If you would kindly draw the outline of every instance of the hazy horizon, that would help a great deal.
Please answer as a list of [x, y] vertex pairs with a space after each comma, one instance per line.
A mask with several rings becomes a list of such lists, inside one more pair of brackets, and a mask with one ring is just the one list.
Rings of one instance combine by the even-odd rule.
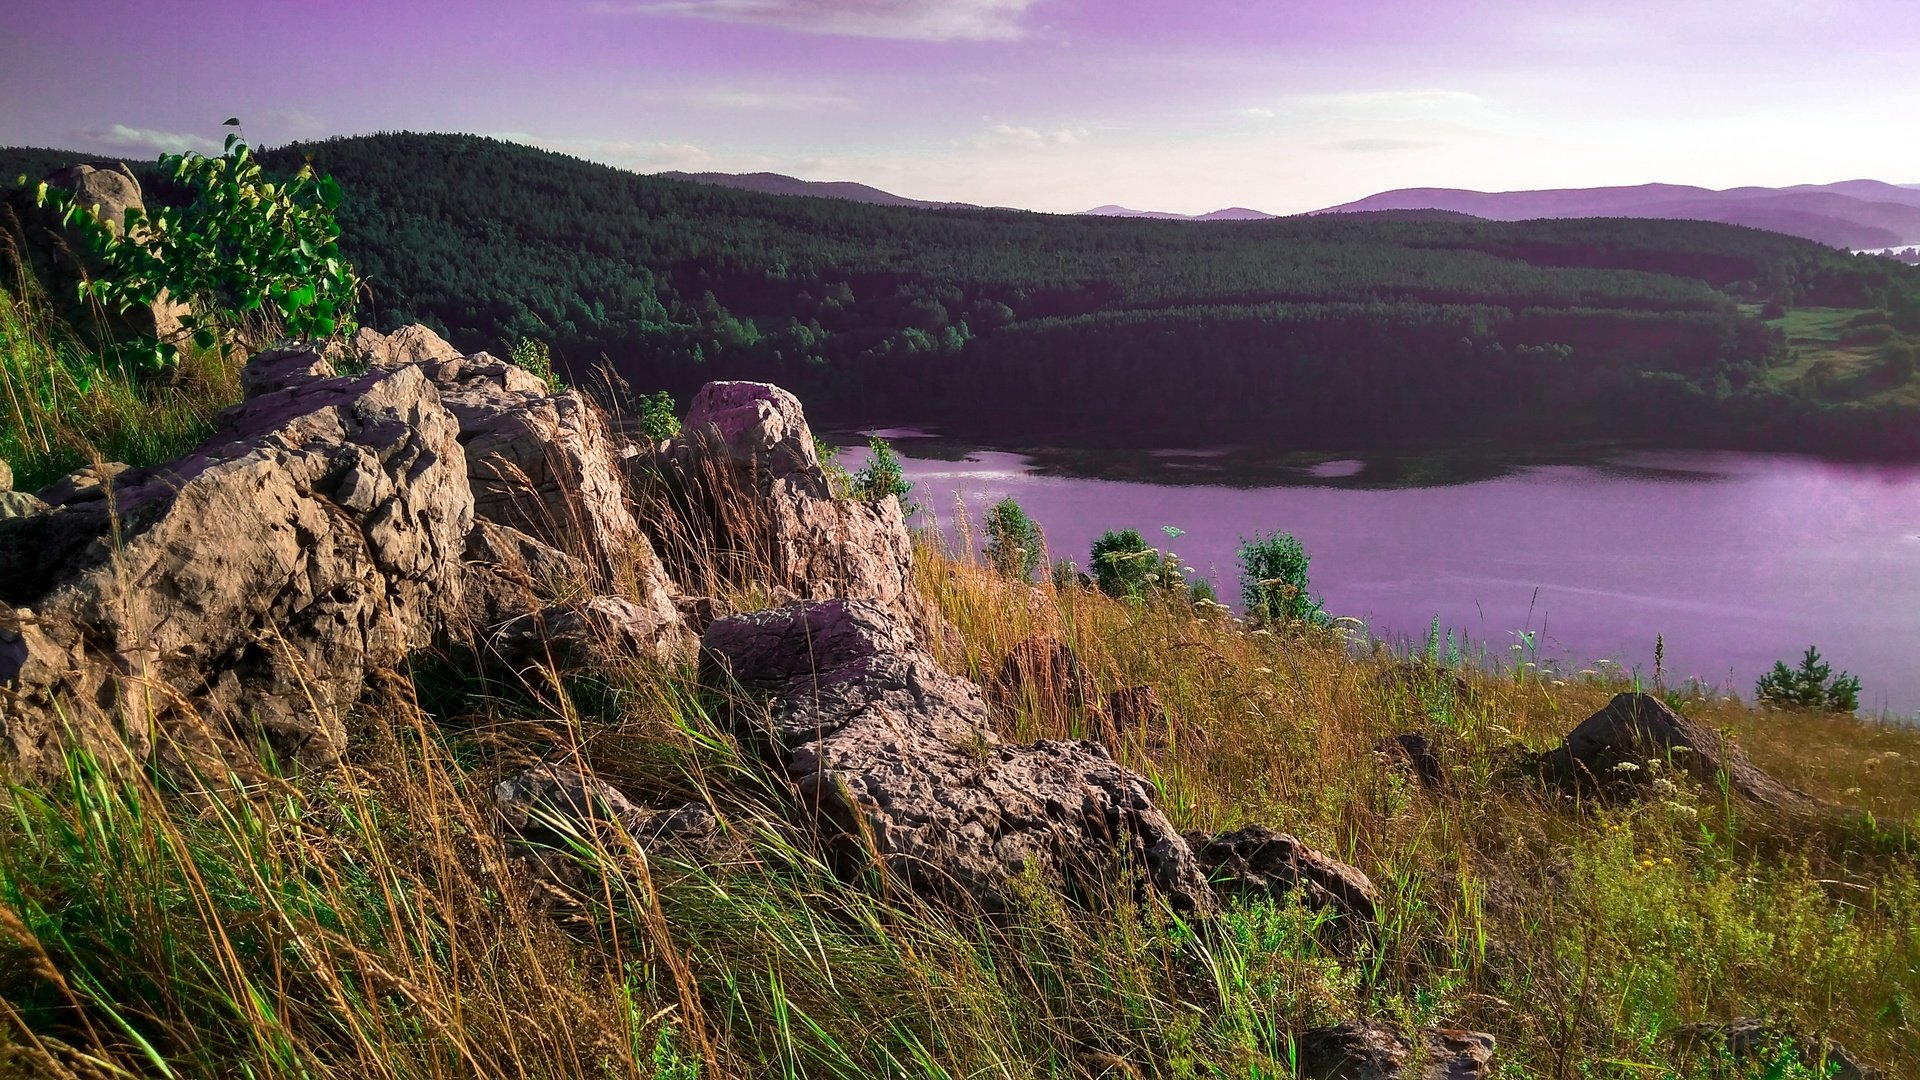
[[1315, 209], [1398, 187], [1456, 187], [1487, 191], [1663, 183], [1719, 188], [1871, 179], [1920, 183], [1920, 145], [1898, 139], [1920, 87], [1911, 46], [1920, 41], [1920, 8], [1893, 0], [1722, 0], [1547, 3], [1373, 0], [1330, 11], [1319, 5], [1067, 0], [651, 0], [507, 6], [427, 3], [286, 9], [219, 3], [27, 2], [0, 43], [0, 142], [139, 156], [217, 145], [224, 117], [238, 114], [258, 144], [381, 130], [466, 131], [526, 142], [637, 171], [777, 172], [811, 180], [860, 182], [913, 198], [1075, 213], [1100, 204], [1195, 214], [1238, 205], [1280, 214]]

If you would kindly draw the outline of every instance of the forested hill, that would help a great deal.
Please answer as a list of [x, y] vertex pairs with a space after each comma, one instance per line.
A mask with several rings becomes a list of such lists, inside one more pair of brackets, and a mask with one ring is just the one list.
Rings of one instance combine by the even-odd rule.
[[393, 134], [289, 146], [262, 155], [285, 170], [307, 157], [345, 185], [344, 244], [372, 286], [368, 315], [379, 326], [426, 321], [463, 346], [499, 349], [521, 337], [545, 339], [578, 376], [604, 359], [638, 390], [664, 386], [681, 393], [715, 376], [780, 380], [841, 420], [929, 422], [999, 436], [1215, 440], [1241, 434], [1307, 447], [1450, 438], [1568, 439], [1595, 436], [1920, 454], [1911, 413], [1851, 387], [1778, 375], [1792, 359], [1783, 333], [1758, 317], [1768, 304], [1887, 311], [1878, 333], [1899, 346], [1897, 326], [1920, 330], [1920, 271], [1771, 233], [1701, 222], [1575, 220], [1509, 223], [1366, 214], [1217, 223], [1056, 216], [996, 210], [927, 210], [755, 193], [641, 175], [481, 137]]

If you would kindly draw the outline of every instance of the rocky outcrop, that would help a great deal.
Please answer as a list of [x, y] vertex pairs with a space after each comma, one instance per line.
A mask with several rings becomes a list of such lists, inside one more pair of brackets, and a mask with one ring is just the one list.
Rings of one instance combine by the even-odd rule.
[[1215, 887], [1223, 892], [1279, 899], [1297, 896], [1310, 908], [1337, 912], [1349, 927], [1369, 927], [1377, 922], [1379, 895], [1368, 877], [1361, 871], [1312, 848], [1294, 836], [1256, 825], [1213, 836], [1201, 833], [1188, 833], [1187, 839]]
[[103, 484], [110, 484], [131, 468], [127, 464], [119, 462], [105, 462], [80, 469], [45, 487], [38, 494], [40, 500], [49, 506], [60, 506], [79, 498], [95, 498], [101, 495], [100, 489]]
[[0, 458], [0, 493], [11, 492], [13, 489], [14, 475], [10, 464], [4, 460]]
[[510, 833], [509, 853], [528, 864], [537, 875], [557, 885], [578, 889], [590, 880], [589, 864], [601, 854], [619, 856], [634, 849], [649, 856], [668, 855], [706, 867], [740, 857], [741, 846], [707, 805], [687, 801], [661, 807], [639, 805], [616, 788], [567, 764], [544, 762], [500, 781], [493, 790], [493, 801]]
[[1492, 1035], [1444, 1028], [1422, 1028], [1411, 1034], [1370, 1022], [1349, 1022], [1338, 1026], [1310, 1031], [1295, 1040], [1302, 1076], [1316, 1080], [1482, 1080], [1489, 1075], [1496, 1042]]
[[1087, 896], [1116, 884], [1130, 866], [1181, 909], [1212, 911], [1214, 896], [1192, 851], [1155, 804], [1151, 783], [1118, 765], [1098, 743], [1050, 741], [1015, 747], [997, 739], [977, 686], [941, 671], [900, 618], [870, 600], [802, 603], [718, 620], [703, 637], [702, 682], [731, 700], [734, 724], [755, 730], [794, 785], [801, 802], [833, 827], [854, 860], [870, 854], [896, 878], [925, 891], [991, 909], [1004, 905], [1013, 879], [1028, 872]]
[[1709, 726], [1680, 715], [1658, 697], [1640, 693], [1621, 693], [1569, 733], [1561, 746], [1541, 757], [1539, 764], [1545, 775], [1569, 788], [1607, 795], [1638, 796], [1665, 772], [1686, 775], [1705, 785], [1719, 785], [1722, 777], [1734, 792], [1760, 805], [1791, 811], [1813, 811], [1820, 805], [1812, 797], [1782, 784], [1749, 762], [1742, 750], [1726, 741]]
[[223, 414], [218, 432], [194, 452], [163, 467], [124, 471], [104, 485], [78, 488], [49, 511], [0, 522], [0, 724], [7, 754], [26, 772], [59, 769], [64, 728], [101, 755], [146, 757], [158, 749], [192, 753], [225, 731], [249, 740], [262, 734], [281, 755], [325, 758], [339, 753], [344, 741], [340, 709], [360, 696], [370, 671], [393, 664], [437, 635], [461, 596], [460, 560], [474, 512], [457, 425], [425, 372], [412, 368], [349, 379], [311, 379], [263, 392]]
[[814, 438], [797, 400], [783, 389], [764, 383], [716, 382], [707, 384], [694, 398], [679, 435], [662, 454], [640, 454], [630, 459], [640, 484], [661, 491], [659, 511], [649, 525], [681, 584], [698, 593], [719, 594], [724, 586], [750, 584], [787, 589], [804, 599], [866, 599], [903, 618], [924, 633], [936, 631], [936, 617], [914, 589], [912, 545], [898, 499], [888, 497], [875, 502], [835, 498], [814, 447]]
[[[431, 379], [459, 428], [477, 520], [521, 535], [517, 540], [496, 532], [479, 537], [473, 564], [504, 569], [507, 577], [483, 576], [478, 582], [478, 625], [488, 628], [562, 598], [554, 591], [516, 589], [515, 556], [550, 585], [555, 574], [571, 575], [574, 585], [619, 586], [647, 619], [667, 628], [677, 626], [676, 591], [627, 505], [619, 456], [600, 411], [575, 390], [554, 391], [532, 372], [482, 353], [464, 356], [425, 326], [414, 325], [384, 336], [362, 328], [346, 350], [348, 358], [373, 370], [417, 369]], [[255, 358], [246, 375], [249, 393], [329, 373], [333, 365], [310, 350], [295, 350]], [[670, 632], [675, 648], [691, 648], [691, 635]]]

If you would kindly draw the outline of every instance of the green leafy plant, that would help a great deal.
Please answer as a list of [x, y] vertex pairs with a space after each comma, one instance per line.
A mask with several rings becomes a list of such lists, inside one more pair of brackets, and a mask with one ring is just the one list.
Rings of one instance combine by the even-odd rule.
[[509, 360], [539, 377], [553, 390], [559, 390], [563, 384], [553, 369], [549, 347], [545, 342], [526, 338], [522, 338], [509, 349]]
[[1150, 587], [1158, 567], [1159, 553], [1147, 545], [1138, 530], [1109, 530], [1096, 540], [1091, 547], [1090, 560], [1098, 587], [1111, 597], [1143, 597]]
[[679, 433], [680, 422], [676, 412], [674, 399], [668, 391], [660, 390], [639, 398], [640, 421], [642, 429], [651, 440], [658, 442], [675, 437]]
[[869, 445], [871, 455], [869, 462], [854, 474], [852, 488], [855, 496], [866, 501], [878, 502], [892, 496], [900, 501], [903, 513], [911, 515], [920, 508], [907, 500], [912, 485], [905, 480], [903, 470], [897, 455], [886, 441], [878, 437], [870, 437]]
[[1039, 526], [1012, 497], [999, 500], [988, 512], [985, 528], [987, 537], [985, 553], [990, 564], [1004, 576], [1028, 582], [1044, 564], [1044, 541]]
[[1778, 706], [1840, 712], [1853, 712], [1859, 708], [1860, 679], [1843, 671], [1836, 675], [1815, 647], [1809, 645], [1797, 669], [1789, 669], [1784, 661], [1777, 661], [1772, 670], [1760, 679], [1755, 692], [1761, 702]]
[[[163, 292], [192, 309], [180, 322], [197, 348], [230, 351], [247, 347], [242, 338], [249, 320], [271, 324], [271, 328], [294, 338], [322, 339], [353, 332], [353, 310], [361, 281], [339, 250], [335, 211], [342, 197], [340, 185], [304, 164], [289, 180], [270, 180], [239, 133], [228, 135], [223, 153], [215, 158], [193, 153], [162, 156], [158, 163], [171, 181], [193, 194], [184, 204], [128, 211], [123, 222], [104, 222], [73, 193], [40, 183], [34, 191], [37, 204], [61, 211], [63, 223], [78, 229], [104, 269], [81, 285], [82, 297], [121, 311], [158, 301]], [[143, 343], [153, 363], [167, 367], [179, 359], [179, 343], [154, 339]]]
[[1326, 625], [1329, 621], [1321, 601], [1310, 594], [1308, 572], [1310, 558], [1300, 541], [1290, 534], [1275, 532], [1267, 535], [1256, 534], [1251, 540], [1243, 540], [1238, 553], [1241, 566], [1242, 601], [1249, 615], [1266, 624], [1275, 625], [1295, 623]]

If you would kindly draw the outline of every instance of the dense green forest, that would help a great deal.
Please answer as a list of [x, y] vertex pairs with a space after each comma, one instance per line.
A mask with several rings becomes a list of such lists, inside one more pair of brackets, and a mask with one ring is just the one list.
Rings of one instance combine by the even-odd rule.
[[[1307, 448], [1443, 439], [1623, 439], [1908, 456], [1920, 453], [1920, 428], [1909, 400], [1883, 392], [1912, 378], [1904, 334], [1920, 333], [1920, 270], [1776, 234], [1703, 222], [1596, 219], [1500, 223], [1449, 215], [1381, 214], [1208, 223], [1060, 216], [993, 210], [925, 210], [761, 194], [649, 177], [531, 148], [473, 136], [390, 134], [288, 146], [262, 154], [269, 167], [289, 171], [306, 159], [344, 183], [343, 246], [370, 283], [366, 320], [382, 328], [425, 321], [464, 347], [500, 350], [522, 337], [545, 340], [577, 380], [604, 363], [636, 389], [665, 387], [683, 395], [710, 377], [771, 378], [806, 394], [811, 408], [843, 421], [928, 423], [998, 438], [1214, 441], [1240, 434]], [[1879, 311], [1890, 359], [1841, 378], [1785, 378], [1796, 356], [1775, 320], [1793, 307]], [[73, 156], [51, 151], [0, 151], [0, 177], [41, 171]]]

